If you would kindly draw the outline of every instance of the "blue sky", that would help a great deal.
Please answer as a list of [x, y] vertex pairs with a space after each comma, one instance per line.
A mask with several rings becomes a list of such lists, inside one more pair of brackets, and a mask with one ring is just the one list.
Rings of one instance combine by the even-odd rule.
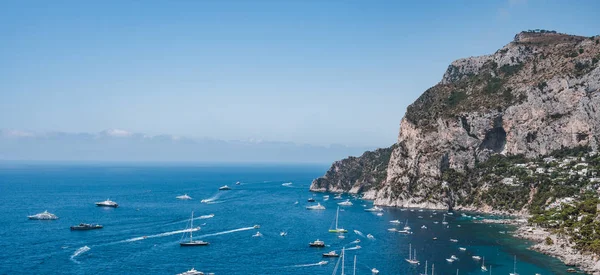
[[540, 28], [587, 36], [599, 34], [599, 1], [306, 1], [182, 1], [0, 1], [0, 129], [19, 129], [40, 131], [95, 132], [110, 128], [119, 128], [137, 132], [235, 140], [255, 139], [315, 144], [341, 144], [353, 146], [386, 146], [395, 142], [400, 120], [407, 106], [427, 88], [437, 83], [450, 62], [458, 58], [491, 53], [506, 44], [521, 30]]

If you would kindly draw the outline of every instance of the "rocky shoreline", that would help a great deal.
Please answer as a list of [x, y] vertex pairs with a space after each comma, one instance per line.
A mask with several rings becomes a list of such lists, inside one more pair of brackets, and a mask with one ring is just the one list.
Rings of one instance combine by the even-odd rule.
[[[591, 253], [578, 251], [574, 247], [574, 243], [569, 241], [567, 237], [555, 234], [546, 229], [529, 225], [526, 220], [521, 217], [506, 219], [485, 219], [476, 222], [482, 223], [501, 224], [513, 225], [517, 227], [515, 231], [509, 232], [515, 237], [535, 242], [530, 249], [559, 259], [568, 266], [573, 266], [578, 268], [588, 274], [600, 275], [600, 257]], [[547, 243], [546, 241], [549, 237], [553, 242]]]

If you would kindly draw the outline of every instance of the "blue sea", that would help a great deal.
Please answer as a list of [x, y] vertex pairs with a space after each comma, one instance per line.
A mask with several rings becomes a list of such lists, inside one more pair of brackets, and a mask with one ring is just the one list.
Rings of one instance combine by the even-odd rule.
[[[499, 232], [513, 229], [505, 226], [474, 223], [457, 213], [447, 217], [449, 227], [442, 225], [442, 212], [401, 210], [394, 208], [384, 208], [383, 217], [363, 210], [373, 203], [346, 196], [355, 205], [340, 208], [339, 225], [349, 230], [343, 239], [328, 231], [335, 218], [338, 200], [323, 201], [323, 193], [312, 194], [308, 189], [312, 179], [324, 174], [328, 165], [125, 164], [121, 163], [98, 164], [0, 163], [0, 274], [177, 274], [193, 268], [217, 274], [333, 274], [337, 259], [323, 259], [321, 253], [357, 246], [353, 241], [359, 239], [361, 248], [347, 251], [346, 272], [352, 268], [352, 259], [357, 256], [357, 274], [371, 274], [370, 270], [375, 267], [383, 274], [418, 274], [424, 272], [425, 261], [434, 265], [436, 274], [488, 274], [480, 270], [481, 263], [472, 259], [473, 255], [481, 255], [492, 268], [492, 274], [507, 274], [513, 270], [513, 256], [517, 257], [516, 271], [521, 274], [564, 274], [566, 268], [560, 261], [527, 249], [529, 243]], [[214, 214], [213, 218], [195, 220], [194, 224], [202, 228], [193, 235], [211, 244], [203, 247], [180, 247], [181, 231], [185, 229], [192, 211], [196, 216]], [[407, 221], [415, 234], [405, 235], [388, 231], [392, 227], [391, 220]], [[82, 222], [103, 224], [104, 229], [89, 231], [70, 231], [68, 227]], [[45, 210], [60, 216], [58, 220], [48, 221], [28, 220], [28, 216]], [[322, 211], [306, 211], [307, 199], [313, 197], [328, 209]], [[96, 207], [94, 203], [108, 198], [119, 203], [117, 209]], [[410, 243], [421, 265], [407, 264]], [[309, 248], [308, 243], [317, 239], [325, 241], [327, 248]], [[174, 198], [185, 193], [193, 200], [184, 201]], [[217, 191], [222, 184], [232, 186], [231, 191]], [[450, 264], [445, 259], [453, 255], [460, 259]], [[373, 235], [374, 239], [364, 237], [354, 231]], [[325, 266], [314, 265], [323, 260], [330, 261]], [[211, 203], [201, 203], [201, 199], [212, 199]], [[263, 237], [252, 237], [259, 230]], [[459, 251], [458, 247], [466, 247], [466, 252]], [[282, 231], [288, 232], [287, 236], [279, 236]], [[281, 185], [291, 181], [290, 187]], [[260, 229], [251, 228], [258, 223]]]

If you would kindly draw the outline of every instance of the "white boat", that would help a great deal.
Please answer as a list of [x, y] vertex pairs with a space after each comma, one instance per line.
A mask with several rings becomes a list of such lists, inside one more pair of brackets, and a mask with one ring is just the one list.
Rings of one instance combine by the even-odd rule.
[[259, 229], [260, 227], [261, 226], [257, 224], [252, 227], [255, 229]]
[[513, 272], [508, 275], [519, 275], [516, 271], [516, 254], [514, 257], [514, 261]]
[[455, 260], [451, 258], [447, 258], [446, 261], [450, 263], [453, 263]]
[[373, 206], [372, 208], [365, 209], [365, 211], [370, 212], [379, 212], [383, 211], [383, 209], [377, 206]]
[[341, 194], [339, 194], [333, 197], [335, 198], [333, 199], [337, 200], [341, 200], [342, 198]]
[[440, 222], [435, 221], [432, 223], [437, 224]]
[[407, 230], [403, 230], [405, 229], [401, 230], [396, 231], [401, 234], [405, 234], [407, 235], [412, 234], [412, 232]]
[[481, 266], [481, 270], [484, 271], [488, 271], [487, 267], [485, 265], [485, 257], [483, 257], [482, 265]]
[[282, 186], [288, 186], [292, 185], [292, 182], [286, 182], [288, 183], [283, 183]]
[[[189, 241], [182, 241], [180, 242], [180, 246], [186, 247], [189, 246], [205, 246], [210, 244], [207, 242], [201, 241], [197, 241], [193, 240], [193, 231], [201, 230], [200, 229], [200, 227], [194, 228], [193, 225], [193, 219], [194, 221], [193, 214], [193, 210], [191, 215], [190, 222], [190, 226], [188, 231], [187, 232], [189, 232]], [[182, 240], [186, 237], [185, 236], [186, 232], [183, 232]]]
[[329, 195], [325, 195], [324, 197], [323, 195], [323, 200], [325, 201], [329, 200], [330, 195], [329, 197]]
[[456, 239], [450, 239], [450, 243], [451, 242], [457, 243], [459, 241]]
[[375, 269], [377, 268], [372, 268], [371, 271], [373, 275], [379, 274], [379, 270]]
[[283, 236], [281, 237], [286, 236], [287, 236], [287, 232], [283, 231], [281, 233], [280, 231], [280, 236]]
[[353, 204], [348, 198], [346, 201], [338, 203], [338, 205], [343, 206], [352, 206]]
[[338, 235], [337, 237], [340, 239], [345, 239], [345, 236], [343, 235]]
[[395, 228], [389, 228], [388, 231], [395, 232], [399, 231]]
[[381, 212], [379, 212], [375, 215], [380, 217], [383, 216], [383, 213]]
[[234, 184], [239, 185], [242, 183], [239, 181], [238, 181]]
[[44, 212], [33, 215], [28, 216], [28, 219], [33, 220], [55, 220], [59, 218], [55, 215], [51, 213], [49, 213], [46, 209]]
[[175, 198], [182, 200], [191, 200], [192, 198], [186, 194], [178, 196]]
[[408, 220], [406, 220], [405, 225], [403, 229], [406, 230], [410, 231], [411, 229], [412, 228], [408, 226]]
[[219, 187], [218, 191], [219, 190], [231, 190], [231, 188], [227, 185], [226, 185]]
[[325, 243], [322, 241], [318, 239], [310, 243], [309, 244], [310, 247], [325, 247]]
[[459, 247], [459, 250], [462, 251], [466, 251], [466, 248], [462, 247]]
[[475, 255], [471, 257], [473, 258], [472, 259], [477, 261], [481, 260], [481, 257], [476, 255]]
[[398, 224], [402, 223], [398, 220], [394, 220], [390, 221], [390, 223]]
[[307, 206], [306, 209], [311, 210], [325, 210], [326, 208], [322, 205], [319, 203], [316, 204], [318, 205]]
[[318, 265], [322, 265], [320, 266], [328, 264], [328, 261], [322, 261], [318, 262]]
[[263, 235], [258, 231], [253, 235], [251, 236], [253, 237], [262, 237]]
[[206, 274], [202, 272], [194, 269], [194, 268], [191, 269], [185, 272], [177, 274], [178, 275], [202, 275]]
[[443, 225], [447, 225], [448, 223], [446, 220], [446, 215], [444, 215], [442, 223]]
[[339, 205], [336, 212], [335, 223], [335, 228], [329, 230], [330, 233], [346, 233], [349, 232], [345, 229], [341, 228], [338, 227], [339, 211]]
[[371, 239], [375, 239], [375, 237], [371, 234], [367, 234], [367, 238]]
[[212, 214], [207, 214], [209, 215], [202, 215], [198, 218], [203, 219], [207, 219], [212, 218], [216, 215]]
[[452, 256], [450, 258], [456, 261], [457, 260], [459, 259], [454, 255], [450, 255]]
[[419, 262], [416, 258], [416, 249], [413, 255], [412, 252], [412, 244], [409, 244], [409, 258], [405, 259], [408, 263], [413, 264], [419, 264]]
[[114, 208], [118, 207], [118, 204], [115, 202], [108, 199], [107, 200], [100, 202], [95, 202], [96, 206], [103, 207], [110, 207]]
[[331, 258], [335, 257], [339, 257], [340, 255], [335, 252], [335, 250], [331, 251], [327, 253], [323, 253], [322, 256], [322, 257]]
[[427, 226], [423, 225], [422, 224], [421, 229], [427, 229]]

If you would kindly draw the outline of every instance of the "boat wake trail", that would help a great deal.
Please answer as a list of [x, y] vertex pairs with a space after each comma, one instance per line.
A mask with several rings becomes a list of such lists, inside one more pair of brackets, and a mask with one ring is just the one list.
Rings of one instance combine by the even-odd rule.
[[182, 233], [199, 231], [201, 227], [195, 227], [197, 228], [190, 229], [180, 230], [168, 232], [152, 235], [133, 238], [118, 242], [119, 243], [129, 242], [133, 242], [142, 240], [150, 238], [155, 238], [169, 236]]
[[357, 246], [349, 248], [344, 249], [346, 250], [357, 250], [361, 248], [361, 247], [357, 245]]
[[87, 246], [84, 246], [78, 249], [71, 255], [70, 259], [74, 262], [78, 264], [80, 263], [79, 261], [75, 260], [76, 257], [90, 250], [91, 249]]
[[357, 230], [354, 230], [354, 233], [362, 237], [365, 237], [363, 233]]
[[201, 238], [215, 236], [227, 234], [243, 231], [251, 230], [255, 228], [253, 227], [243, 227], [245, 228], [240, 228], [231, 230], [214, 233], [202, 235], [197, 237], [197, 238]]
[[356, 240], [349, 243], [350, 244], [355, 244], [360, 243], [360, 240]]
[[298, 265], [288, 266], [286, 267], [304, 267], [319, 266], [324, 265], [328, 263], [327, 261], [321, 261], [321, 262], [309, 264], [302, 264]]
[[217, 192], [216, 194], [209, 198], [201, 200], [201, 203], [211, 203], [218, 199], [219, 199], [219, 197], [224, 193], [222, 192]]

